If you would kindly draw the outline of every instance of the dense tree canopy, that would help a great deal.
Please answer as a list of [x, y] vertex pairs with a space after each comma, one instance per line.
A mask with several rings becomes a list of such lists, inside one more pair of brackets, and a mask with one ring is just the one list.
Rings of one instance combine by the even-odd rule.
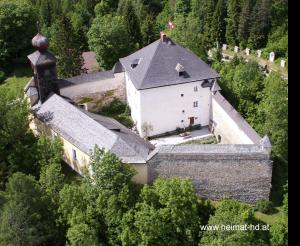
[[57, 56], [58, 57], [57, 64], [57, 71], [59, 76], [63, 78], [75, 76], [80, 74], [82, 70], [83, 60], [81, 55], [79, 37], [75, 32], [68, 17], [63, 16], [63, 17], [59, 19], [52, 25], [50, 33], [51, 33], [50, 47]]
[[32, 133], [29, 130], [29, 120], [26, 100], [17, 97], [10, 89], [0, 88], [0, 164], [0, 189], [3, 189], [8, 176], [15, 172], [20, 171], [25, 173], [38, 174], [39, 170], [35, 154], [35, 150], [36, 140]]
[[134, 214], [134, 227], [131, 232], [135, 235], [136, 239], [133, 235], [128, 238], [134, 238], [133, 242], [127, 242], [128, 245], [136, 245], [133, 243], [138, 242], [143, 245], [193, 245], [197, 240], [199, 229], [199, 223], [201, 219], [198, 214], [198, 206], [199, 206], [192, 183], [188, 180], [182, 180], [178, 178], [166, 179], [162, 178], [155, 181], [152, 187], [144, 186], [140, 194], [140, 200], [136, 205], [136, 210]]
[[[257, 231], [249, 229], [223, 229], [219, 229], [213, 230], [208, 230], [204, 231], [199, 245], [233, 245], [239, 246], [248, 245], [267, 245], [268, 238], [263, 237], [266, 235], [261, 234]], [[216, 209], [215, 214], [210, 217], [208, 224], [208, 226], [218, 226], [220, 227], [226, 225], [230, 226], [237, 225], [258, 225], [262, 226], [255, 220], [254, 215], [252, 209], [249, 205], [243, 204], [234, 200], [230, 199], [224, 199], [221, 203], [217, 205]]]
[[5, 192], [0, 196], [3, 196], [4, 202], [0, 210], [0, 240], [2, 245], [39, 245], [55, 243], [56, 235], [57, 233], [54, 218], [52, 215], [48, 200], [37, 181], [33, 177], [17, 172], [10, 177], [6, 187]]
[[0, 70], [12, 70], [8, 63], [12, 63], [13, 59], [23, 59], [25, 62], [25, 56], [29, 53], [31, 46], [31, 40], [36, 33], [37, 29], [36, 23], [37, 17], [33, 7], [27, 4], [17, 4], [13, 2], [7, 1], [0, 1]]
[[98, 63], [102, 68], [107, 69], [111, 69], [116, 62], [117, 62], [119, 58], [128, 55], [132, 49], [130, 45], [130, 38], [127, 29], [125, 21], [123, 17], [110, 15], [105, 15], [104, 17], [98, 16], [94, 19], [93, 23], [88, 33], [89, 43], [91, 50], [95, 51]]

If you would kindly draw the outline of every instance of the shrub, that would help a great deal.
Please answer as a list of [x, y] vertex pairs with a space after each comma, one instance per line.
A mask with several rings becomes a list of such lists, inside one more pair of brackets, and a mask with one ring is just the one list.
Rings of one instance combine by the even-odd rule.
[[121, 101], [120, 100], [115, 98], [110, 104], [102, 108], [102, 109], [99, 113], [99, 114], [110, 117], [114, 118], [122, 124], [129, 128], [132, 128], [134, 124], [134, 123], [131, 118], [131, 114], [129, 106], [125, 104]]
[[184, 129], [179, 127], [177, 127], [176, 130], [177, 133], [179, 134], [184, 132]]
[[262, 200], [258, 200], [256, 204], [256, 209], [261, 212], [266, 214], [271, 213], [273, 209], [273, 205], [272, 202], [264, 199], [260, 199]]

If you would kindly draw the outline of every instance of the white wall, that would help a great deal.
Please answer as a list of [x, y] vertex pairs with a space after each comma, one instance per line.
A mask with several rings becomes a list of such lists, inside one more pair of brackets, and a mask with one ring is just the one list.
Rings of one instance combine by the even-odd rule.
[[[151, 136], [164, 133], [168, 131], [172, 131], [179, 127], [188, 127], [190, 122], [189, 117], [196, 117], [194, 124], [200, 124], [204, 126], [209, 124], [210, 100], [211, 94], [209, 88], [202, 88], [201, 85], [202, 81], [188, 83], [177, 85], [168, 86], [149, 89], [137, 91], [128, 77], [126, 75], [126, 82], [128, 102], [131, 108], [133, 119], [137, 121], [137, 126], [138, 130], [142, 135], [142, 125], [145, 123], [152, 125], [153, 129], [148, 136]], [[198, 100], [198, 107], [193, 107], [193, 102]], [[197, 86], [198, 91], [194, 91], [194, 86]], [[180, 97], [182, 93], [184, 96]]]
[[[212, 96], [212, 114], [213, 128], [213, 132], [216, 136], [221, 135], [221, 144], [257, 144], [261, 138], [259, 136], [251, 127], [242, 117], [228, 102], [224, 97], [220, 95]], [[252, 133], [252, 139], [248, 134]], [[257, 141], [253, 140], [254, 136]]]
[[126, 72], [125, 74], [126, 92], [126, 96], [128, 104], [130, 107], [131, 111], [131, 115], [132, 119], [137, 125], [138, 129], [142, 128], [141, 127], [141, 115], [140, 110], [141, 112], [140, 105], [141, 107], [140, 98], [140, 91], [136, 90], [133, 84], [127, 74]]

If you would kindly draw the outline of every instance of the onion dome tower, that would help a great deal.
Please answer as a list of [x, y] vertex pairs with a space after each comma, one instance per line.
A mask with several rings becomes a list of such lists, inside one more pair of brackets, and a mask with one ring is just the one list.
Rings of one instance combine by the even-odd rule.
[[37, 88], [39, 100], [43, 103], [52, 92], [59, 94], [59, 90], [57, 84], [56, 58], [52, 53], [48, 51], [49, 42], [47, 38], [39, 33], [32, 39], [32, 44], [36, 51], [28, 56], [29, 61], [30, 60], [33, 73], [33, 85]]

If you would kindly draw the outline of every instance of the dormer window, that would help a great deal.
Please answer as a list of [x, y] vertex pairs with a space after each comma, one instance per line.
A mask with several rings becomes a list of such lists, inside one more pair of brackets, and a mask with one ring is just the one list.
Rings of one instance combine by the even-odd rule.
[[175, 68], [175, 69], [178, 73], [179, 76], [183, 76], [185, 72], [185, 70], [184, 66], [179, 63], [178, 62]]
[[201, 86], [204, 88], [213, 86], [212, 85], [212, 81], [214, 80], [211, 80], [206, 79], [202, 82]]
[[141, 59], [136, 59], [132, 61], [131, 66], [132, 69], [136, 68], [139, 64]]

